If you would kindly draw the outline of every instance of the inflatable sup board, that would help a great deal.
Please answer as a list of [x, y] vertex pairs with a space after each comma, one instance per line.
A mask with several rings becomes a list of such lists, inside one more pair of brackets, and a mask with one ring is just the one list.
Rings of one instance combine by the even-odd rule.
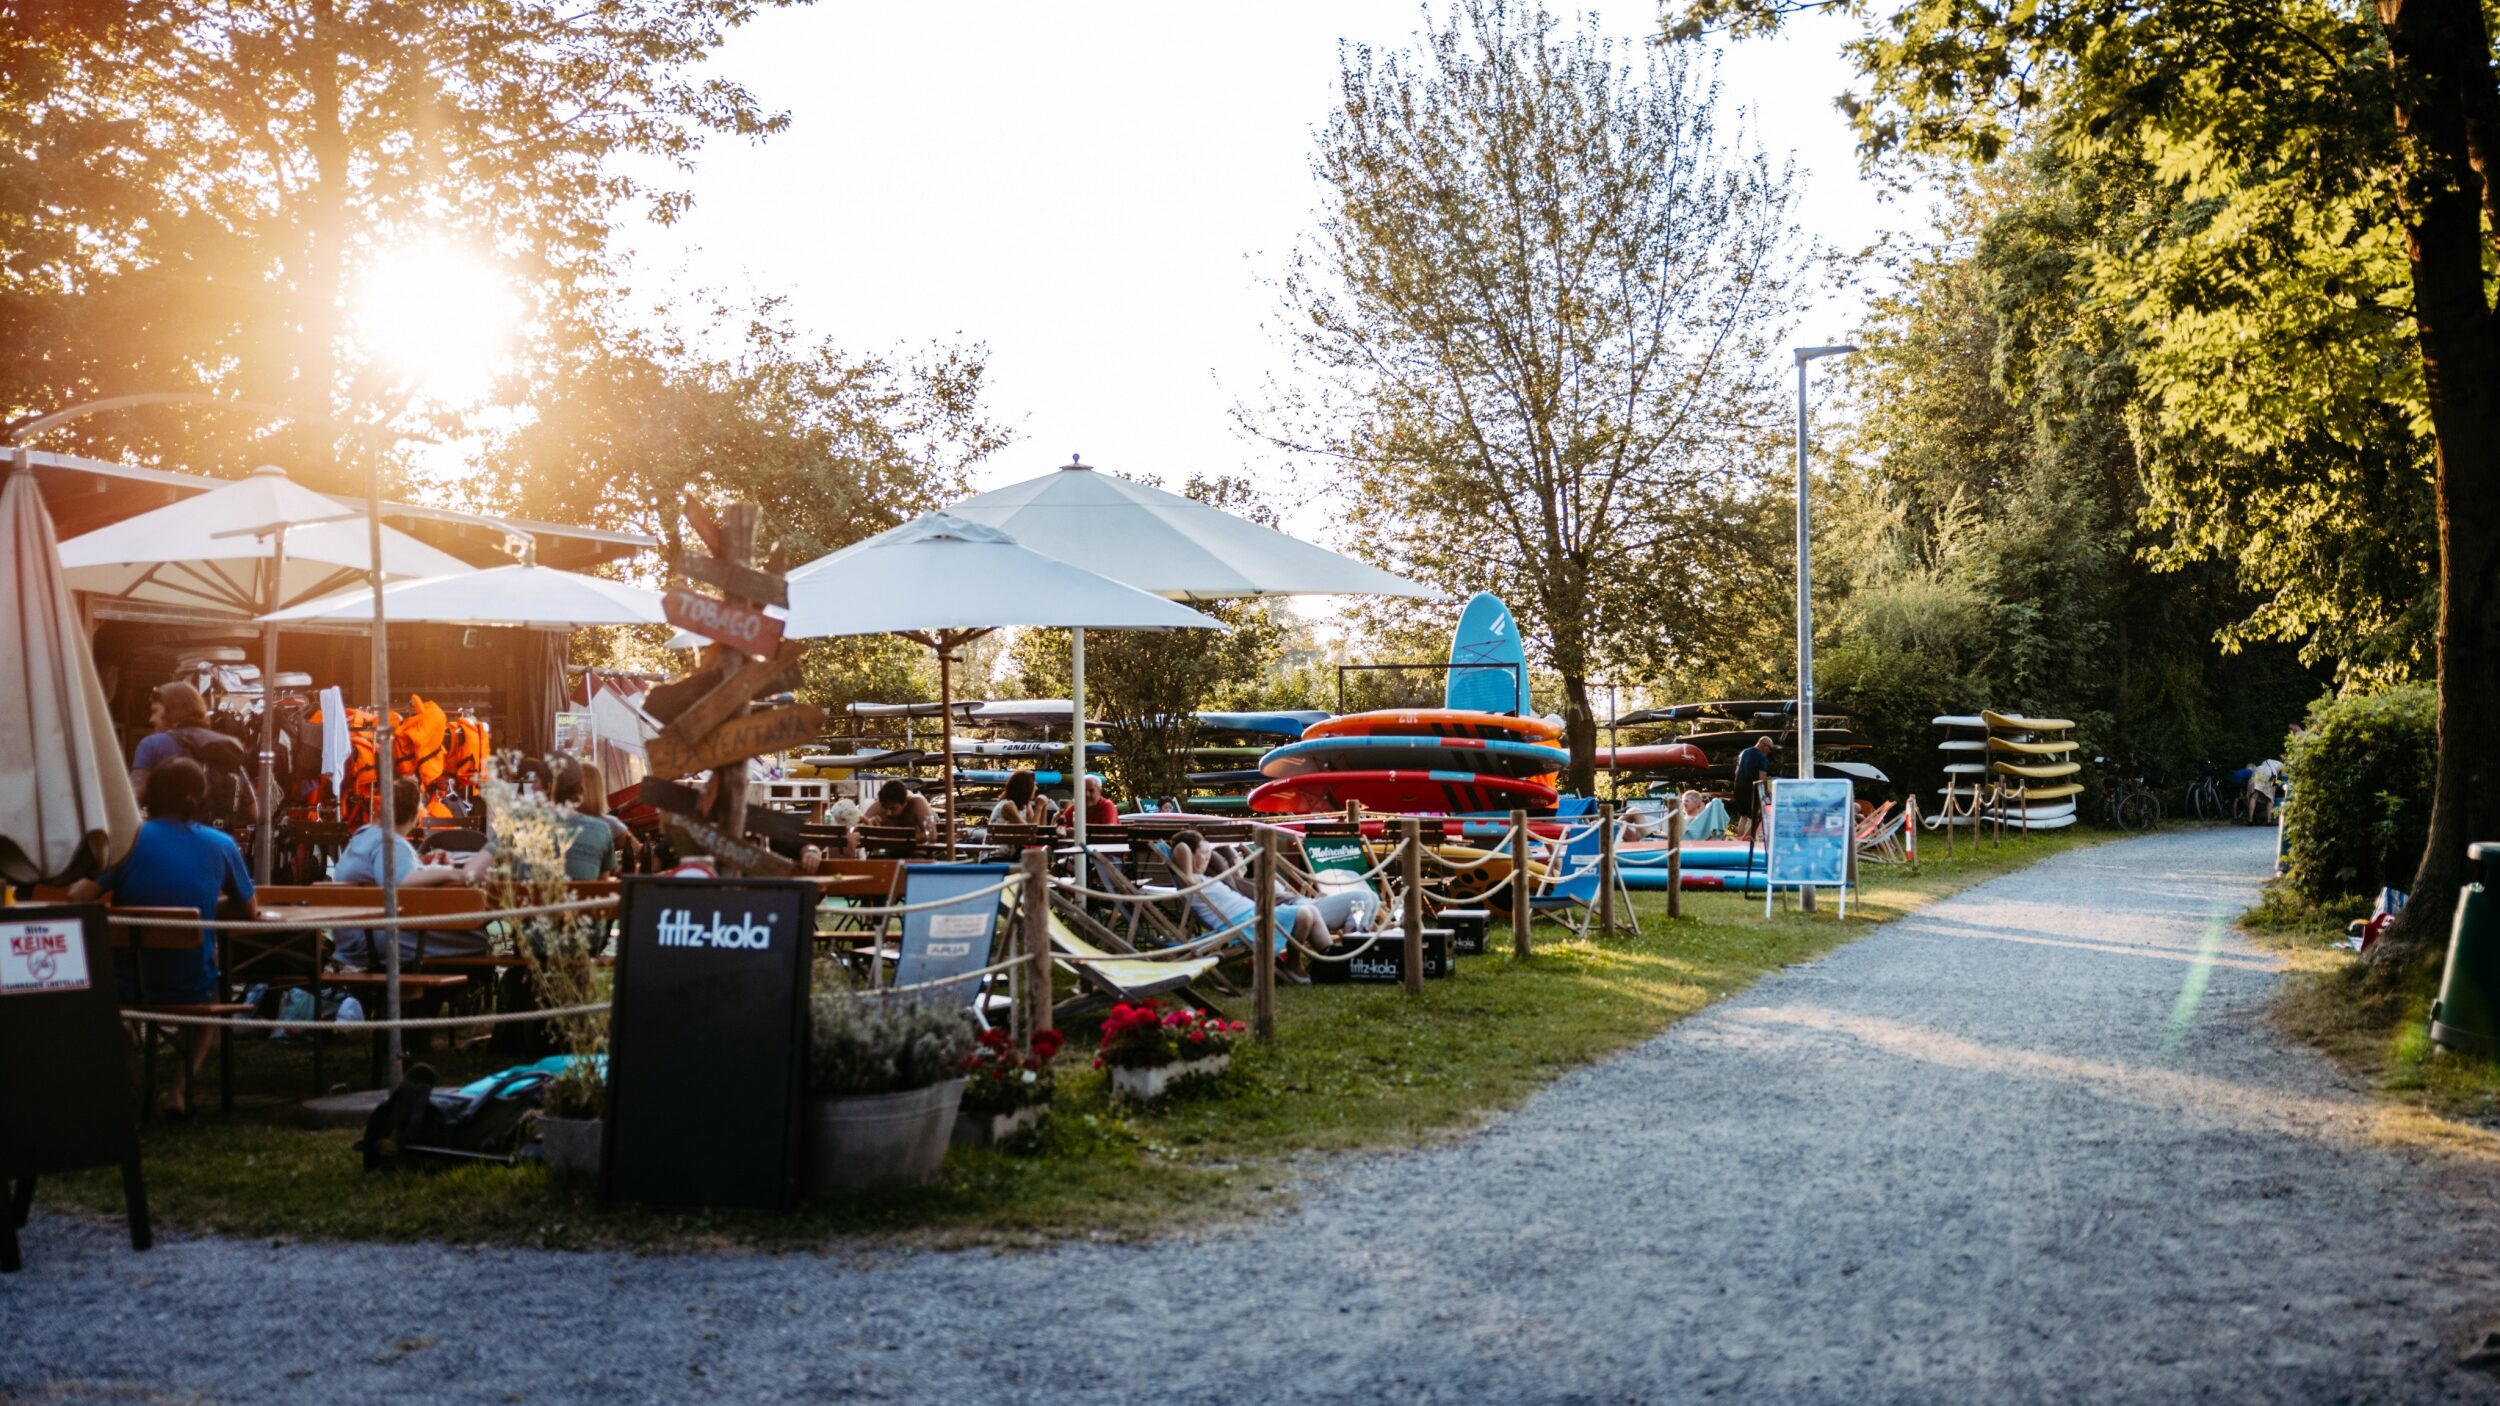
[[1562, 724], [1541, 718], [1513, 717], [1482, 710], [1446, 709], [1384, 710], [1335, 716], [1313, 724], [1300, 735], [1304, 738], [1373, 736], [1464, 737], [1513, 740], [1550, 745], [1562, 738]]
[[1373, 735], [1341, 737], [1308, 737], [1268, 752], [1258, 768], [1267, 778], [1284, 778], [1325, 771], [1391, 770], [1464, 770], [1494, 776], [1525, 778], [1554, 775], [1568, 765], [1568, 754], [1561, 749], [1522, 741], [1460, 737]]
[[1309, 725], [1328, 719], [1330, 714], [1317, 710], [1294, 710], [1288, 711], [1250, 713], [1242, 712], [1201, 712], [1195, 715], [1197, 726], [1201, 732], [1236, 733], [1292, 739], [1302, 737]]
[[1339, 810], [1352, 803], [1391, 813], [1440, 813], [1550, 808], [1558, 798], [1555, 789], [1538, 783], [1455, 771], [1322, 771], [1268, 782], [1249, 793], [1249, 808], [1259, 813], [1286, 814]]
[[1710, 758], [1699, 748], [1684, 741], [1658, 744], [1595, 749], [1595, 766], [1600, 770], [1635, 771], [1705, 768], [1710, 765]]
[[1531, 714], [1526, 663], [1515, 620], [1503, 602], [1494, 594], [1479, 592], [1464, 607], [1451, 639], [1444, 700], [1446, 708], [1523, 716]]

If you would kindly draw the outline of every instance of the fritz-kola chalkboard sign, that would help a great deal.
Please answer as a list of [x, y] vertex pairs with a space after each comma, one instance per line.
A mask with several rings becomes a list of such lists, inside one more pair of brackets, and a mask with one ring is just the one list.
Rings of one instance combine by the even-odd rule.
[[666, 1205], [783, 1208], [793, 1196], [816, 888], [802, 880], [633, 878], [622, 893], [622, 944], [616, 970], [604, 1144], [609, 1192], [620, 1200]]

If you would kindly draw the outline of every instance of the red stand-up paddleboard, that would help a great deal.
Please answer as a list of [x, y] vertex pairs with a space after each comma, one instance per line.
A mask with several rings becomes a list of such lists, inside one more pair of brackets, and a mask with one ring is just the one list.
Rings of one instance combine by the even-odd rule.
[[1558, 796], [1554, 788], [1531, 782], [1463, 771], [1323, 771], [1269, 782], [1250, 792], [1249, 801], [1252, 811], [1270, 814], [1296, 814], [1337, 810], [1359, 801], [1365, 808], [1395, 813], [1422, 814], [1552, 808]]
[[1601, 770], [1632, 771], [1657, 771], [1681, 769], [1705, 769], [1711, 765], [1708, 756], [1698, 747], [1682, 742], [1595, 749], [1595, 766]]
[[1305, 739], [1369, 736], [1466, 737], [1523, 741], [1550, 745], [1562, 736], [1562, 725], [1539, 718], [1526, 718], [1466, 709], [1383, 710], [1337, 716], [1310, 725], [1301, 736]]

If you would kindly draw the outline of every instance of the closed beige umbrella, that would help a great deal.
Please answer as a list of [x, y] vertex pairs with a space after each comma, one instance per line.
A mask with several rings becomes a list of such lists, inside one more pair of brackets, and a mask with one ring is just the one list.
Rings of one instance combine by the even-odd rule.
[[142, 820], [89, 646], [62, 574], [53, 526], [31, 473], [17, 472], [0, 489], [0, 581], [7, 583], [0, 612], [0, 877], [14, 883], [60, 883], [92, 875], [129, 852]]

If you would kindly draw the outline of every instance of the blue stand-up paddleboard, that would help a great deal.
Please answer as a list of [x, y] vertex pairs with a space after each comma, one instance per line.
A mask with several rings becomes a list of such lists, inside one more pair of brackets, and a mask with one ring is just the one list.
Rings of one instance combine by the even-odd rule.
[[1525, 717], [1531, 713], [1525, 657], [1515, 620], [1503, 602], [1490, 592], [1479, 592], [1466, 603], [1452, 638], [1445, 694], [1445, 707]]

